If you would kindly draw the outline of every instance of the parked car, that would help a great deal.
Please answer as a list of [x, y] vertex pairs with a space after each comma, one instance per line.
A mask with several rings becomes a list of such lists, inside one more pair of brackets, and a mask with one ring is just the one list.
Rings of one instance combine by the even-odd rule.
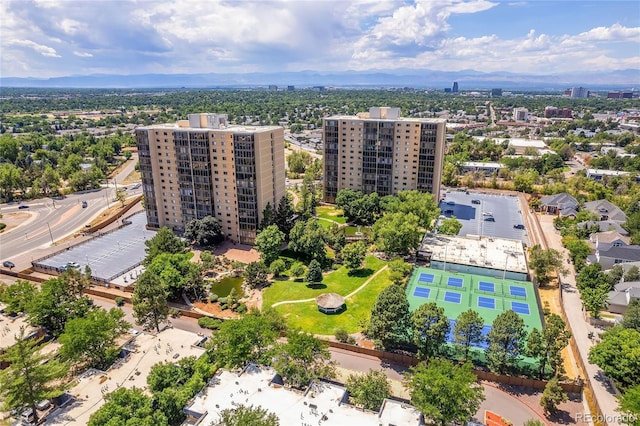
[[74, 262], [68, 262], [66, 266], [69, 267], [78, 268], [81, 266], [78, 263]]
[[513, 229], [517, 229], [524, 230], [525, 228], [526, 227], [522, 224], [517, 224], [513, 226], [515, 228]]
[[485, 217], [484, 220], [488, 222], [495, 222], [495, 218], [492, 216], [487, 216], [489, 217]]
[[445, 209], [445, 214], [453, 214], [454, 212], [455, 211], [451, 209], [447, 209], [446, 211]]
[[87, 208], [88, 204], [87, 201], [82, 201], [82, 208]]
[[37, 402], [36, 406], [37, 410], [43, 411], [44, 410], [48, 409], [51, 405], [51, 404], [50, 400], [47, 399]]
[[484, 211], [483, 216], [493, 216], [492, 212], [485, 212]]
[[17, 208], [20, 209], [27, 209], [30, 207], [27, 205], [21, 205]]
[[481, 201], [478, 199], [474, 199], [470, 201], [472, 202], [470, 203], [475, 204], [481, 204]]
[[3, 262], [3, 266], [7, 268], [11, 269], [15, 267], [15, 264], [12, 262], [7, 260]]

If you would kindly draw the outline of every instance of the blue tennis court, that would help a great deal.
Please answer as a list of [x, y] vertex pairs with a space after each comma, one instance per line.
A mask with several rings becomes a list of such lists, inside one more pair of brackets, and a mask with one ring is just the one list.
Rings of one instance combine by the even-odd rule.
[[449, 277], [447, 283], [449, 286], [461, 288], [463, 287], [463, 279], [455, 277]]
[[478, 287], [480, 291], [493, 292], [495, 292], [495, 285], [494, 283], [481, 281], [478, 283]]
[[414, 290], [413, 295], [417, 297], [419, 297], [428, 298], [430, 294], [430, 290], [429, 288], [421, 287], [416, 287]]
[[511, 302], [512, 310], [517, 313], [529, 315], [530, 314], [529, 305], [526, 303], [515, 302]]
[[490, 297], [485, 297], [479, 296], [478, 299], [478, 307], [490, 309], [495, 309], [495, 299]]
[[526, 289], [523, 287], [515, 286], [511, 285], [513, 286], [510, 286], [510, 293], [512, 296], [521, 297], [526, 297], [527, 295]]
[[418, 281], [423, 282], [432, 283], [434, 280], [434, 275], [432, 274], [425, 273], [421, 273], [419, 277]]
[[446, 291], [444, 297], [444, 301], [454, 303], [460, 304], [462, 295], [459, 293]]

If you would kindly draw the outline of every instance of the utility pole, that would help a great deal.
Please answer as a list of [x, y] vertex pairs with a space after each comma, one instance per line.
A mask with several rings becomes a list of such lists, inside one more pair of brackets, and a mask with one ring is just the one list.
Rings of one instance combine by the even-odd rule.
[[53, 246], [54, 243], [54, 240], [52, 234], [52, 232], [50, 228], [49, 222], [47, 222], [47, 225], [51, 240]]

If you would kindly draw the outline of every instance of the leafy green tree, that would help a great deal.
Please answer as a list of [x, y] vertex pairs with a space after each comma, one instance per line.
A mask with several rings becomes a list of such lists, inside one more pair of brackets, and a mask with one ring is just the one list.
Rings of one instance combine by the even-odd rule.
[[249, 263], [245, 268], [243, 275], [244, 283], [248, 285], [251, 288], [258, 288], [263, 286], [268, 283], [268, 278], [269, 270], [262, 261], [258, 261]]
[[557, 376], [549, 380], [543, 392], [540, 402], [540, 404], [544, 411], [547, 416], [555, 414], [558, 410], [558, 405], [563, 402], [566, 402], [568, 398], [567, 395], [562, 388], [559, 383], [558, 377]]
[[535, 419], [530, 419], [526, 421], [525, 420], [524, 426], [545, 426], [545, 425], [542, 421]]
[[323, 278], [322, 271], [320, 264], [314, 258], [309, 265], [309, 267], [305, 277], [307, 282], [314, 284], [322, 282]]
[[461, 222], [457, 220], [458, 219], [454, 216], [449, 217], [451, 218], [443, 219], [437, 229], [439, 234], [452, 235], [458, 235], [463, 226]]
[[34, 285], [27, 281], [23, 280], [17, 280], [16, 282], [4, 288], [0, 286], [0, 300], [6, 305], [4, 309], [5, 313], [9, 314], [16, 313], [27, 312], [29, 306], [38, 291]]
[[595, 318], [599, 318], [601, 310], [606, 309], [609, 290], [608, 284], [605, 286], [601, 286], [593, 288], [585, 288], [580, 291], [580, 295], [585, 309]]
[[251, 313], [235, 321], [226, 321], [222, 323], [218, 332], [212, 336], [211, 340], [207, 347], [207, 351], [213, 361], [217, 362], [221, 366], [229, 368], [236, 368], [252, 362], [257, 363], [270, 364], [271, 356], [270, 349], [275, 342], [279, 331], [276, 323], [267, 316], [256, 313]]
[[175, 254], [167, 253], [161, 253], [153, 259], [146, 270], [154, 274], [159, 277], [161, 285], [168, 293], [170, 297], [175, 299], [180, 298], [183, 292], [192, 292], [195, 298], [198, 299], [200, 295], [204, 293], [204, 279], [203, 281], [200, 267], [196, 263], [189, 261], [193, 257], [193, 253], [179, 253]]
[[444, 308], [440, 307], [435, 303], [431, 302], [422, 305], [412, 313], [413, 337], [413, 342], [418, 348], [418, 358], [425, 360], [429, 360], [440, 353], [450, 329], [450, 323], [445, 314]]
[[335, 376], [335, 367], [331, 361], [331, 354], [328, 350], [326, 345], [312, 335], [307, 333], [295, 331], [287, 333], [287, 342], [276, 346], [273, 365], [276, 371], [280, 374], [284, 381], [294, 387], [299, 388], [305, 387], [313, 380], [320, 378], [331, 378]]
[[104, 397], [106, 403], [95, 412], [89, 419], [89, 426], [133, 425], [160, 426], [170, 426], [166, 417], [160, 410], [154, 410], [152, 398], [144, 394], [143, 390], [135, 387], [130, 389], [121, 387], [113, 392], [106, 394]]
[[513, 181], [515, 190], [521, 192], [532, 193], [534, 184], [538, 181], [539, 175], [537, 171], [532, 169], [530, 169], [517, 174], [516, 175]]
[[634, 329], [627, 329], [617, 326], [608, 330], [602, 334], [602, 340], [590, 349], [589, 356], [589, 362], [598, 365], [606, 375], [615, 381], [623, 390], [640, 384], [640, 332]]
[[628, 419], [626, 423], [632, 426], [640, 426], [640, 385], [638, 385], [633, 387], [626, 390], [619, 398], [620, 404], [619, 408], [621, 412], [625, 414]]
[[453, 332], [454, 343], [461, 348], [465, 360], [468, 360], [469, 356], [469, 351], [472, 346], [479, 347], [485, 340], [483, 333], [484, 321], [477, 311], [470, 309], [463, 312], [457, 317]]
[[183, 358], [176, 363], [168, 362], [154, 364], [147, 378], [147, 382], [149, 386], [149, 390], [154, 394], [167, 388], [182, 385], [192, 376], [195, 371], [196, 358], [194, 356]]
[[165, 226], [160, 229], [152, 239], [144, 241], [147, 248], [145, 250], [147, 255], [144, 261], [144, 265], [149, 265], [155, 257], [162, 253], [172, 253], [170, 254], [183, 253], [185, 250], [185, 243], [180, 238], [176, 236], [172, 230]]
[[58, 340], [61, 344], [60, 353], [63, 359], [84, 364], [88, 366], [106, 370], [118, 355], [119, 349], [115, 342], [118, 336], [124, 333], [130, 326], [124, 319], [124, 313], [121, 309], [113, 308], [108, 312], [100, 307], [89, 312], [83, 317], [70, 319], [65, 326], [64, 333], [60, 335]]
[[200, 261], [204, 270], [209, 270], [215, 268], [218, 262], [217, 258], [213, 256], [211, 252], [207, 250], [201, 252], [200, 257]]
[[367, 251], [367, 247], [363, 241], [359, 241], [357, 242], [345, 245], [342, 251], [342, 257], [344, 265], [348, 270], [352, 271], [357, 270], [361, 268], [366, 256]]
[[266, 265], [270, 265], [279, 257], [280, 249], [285, 239], [285, 234], [279, 230], [276, 225], [269, 225], [258, 233], [254, 245], [256, 249], [260, 254], [262, 260]]
[[390, 272], [389, 278], [394, 284], [399, 285], [404, 283], [409, 275], [413, 267], [412, 264], [406, 262], [401, 258], [398, 257], [393, 259], [388, 265]]
[[623, 328], [634, 329], [640, 332], [640, 301], [637, 299], [631, 299], [627, 309], [623, 315], [622, 320], [620, 324]]
[[212, 216], [206, 216], [201, 219], [194, 219], [188, 222], [184, 232], [184, 236], [188, 241], [192, 241], [199, 246], [212, 246], [221, 242], [224, 240], [224, 233], [218, 219]]
[[271, 263], [269, 268], [271, 273], [272, 273], [277, 277], [283, 274], [287, 269], [287, 267], [284, 260], [282, 259], [276, 259]]
[[376, 347], [386, 350], [396, 348], [405, 344], [409, 341], [409, 332], [411, 324], [411, 315], [409, 311], [409, 304], [404, 290], [400, 286], [390, 285], [380, 292], [372, 309], [371, 315], [366, 334], [374, 340]]
[[625, 282], [636, 281], [640, 280], [640, 270], [637, 266], [633, 266], [628, 269], [623, 278]]
[[391, 396], [391, 389], [389, 380], [383, 371], [375, 370], [370, 370], [364, 374], [350, 374], [347, 380], [346, 385], [350, 397], [355, 404], [363, 406], [365, 409], [378, 411], [385, 399]]
[[486, 351], [487, 360], [491, 371], [503, 374], [517, 370], [517, 365], [520, 358], [524, 351], [526, 333], [523, 319], [511, 309], [497, 316], [492, 324], [492, 328], [487, 337], [489, 345]]
[[15, 409], [21, 411], [26, 408], [32, 408], [36, 417], [34, 423], [38, 421], [36, 406], [38, 401], [62, 395], [63, 384], [57, 380], [63, 377], [67, 372], [67, 366], [55, 359], [48, 360], [48, 357], [40, 353], [40, 347], [41, 339], [27, 339], [24, 328], [21, 327], [15, 344], [5, 349], [4, 353], [0, 355], [0, 360], [9, 364], [8, 368], [0, 371], [0, 395], [3, 401], [2, 407], [6, 412]]
[[473, 372], [471, 363], [467, 362], [462, 365], [456, 365], [445, 359], [434, 358], [427, 364], [422, 363], [410, 368], [411, 372], [405, 374], [405, 387], [410, 390], [412, 404], [423, 413], [424, 417], [435, 424], [445, 426], [453, 423], [463, 424], [475, 414], [484, 398], [482, 386], [477, 385], [477, 378]]
[[325, 239], [325, 232], [316, 219], [311, 218], [305, 222], [297, 222], [291, 230], [289, 237], [290, 239], [289, 248], [295, 252], [301, 254], [307, 258], [317, 260], [321, 263], [325, 261], [326, 256]]
[[594, 288], [601, 287], [606, 288], [609, 286], [609, 282], [599, 263], [593, 263], [595, 264], [588, 265], [581, 269], [579, 273], [576, 278], [576, 284], [577, 288], [581, 291], [586, 288]]
[[621, 282], [624, 274], [624, 270], [621, 264], [616, 264], [606, 273], [609, 284], [612, 287]]
[[571, 259], [575, 266], [577, 270], [581, 270], [585, 263], [587, 256], [591, 253], [591, 249], [586, 241], [573, 236], [567, 236], [562, 239], [564, 245], [569, 251]]
[[418, 225], [423, 228], [430, 229], [440, 214], [440, 210], [433, 194], [416, 190], [410, 190], [408, 191], [401, 191], [395, 196], [387, 196], [382, 199], [382, 208], [386, 214], [395, 213], [414, 214], [418, 219]]
[[276, 211], [269, 201], [262, 212], [262, 219], [258, 228], [258, 230], [262, 230], [271, 225], [275, 224]]
[[389, 256], [407, 254], [412, 250], [418, 247], [420, 242], [421, 234], [418, 228], [418, 224], [419, 218], [412, 213], [387, 213], [374, 224], [373, 229], [373, 233], [377, 248]]
[[123, 189], [119, 188], [116, 191], [115, 195], [115, 199], [120, 202], [122, 207], [124, 207], [127, 196], [126, 192]]
[[154, 329], [160, 333], [160, 324], [167, 319], [169, 310], [168, 311], [167, 299], [168, 295], [162, 284], [161, 279], [154, 273], [150, 271], [145, 271], [138, 279], [135, 285], [132, 300], [134, 315], [137, 324], [141, 325], [147, 329]]
[[301, 151], [294, 151], [287, 156], [287, 160], [289, 171], [296, 174], [301, 174], [305, 173], [306, 168], [311, 164], [312, 160], [310, 153], [305, 151], [299, 150]]
[[306, 268], [302, 262], [296, 262], [291, 266], [290, 271], [292, 276], [296, 278], [298, 278], [304, 276], [306, 272], [305, 271]]
[[232, 409], [226, 409], [221, 411], [220, 415], [220, 419], [218, 423], [221, 426], [279, 426], [280, 422], [277, 416], [263, 408], [259, 407], [239, 405]]
[[22, 186], [23, 178], [23, 169], [15, 166], [15, 165], [8, 163], [0, 163], [0, 198], [6, 201], [12, 201], [14, 198], [14, 191]]
[[289, 235], [294, 225], [296, 214], [291, 203], [291, 201], [287, 196], [283, 196], [280, 200], [278, 204], [277, 208], [275, 212], [274, 223], [278, 226], [279, 230], [287, 236]]
[[534, 272], [538, 281], [542, 285], [548, 283], [550, 278], [549, 273], [554, 270], [560, 273], [566, 273], [566, 271], [563, 267], [563, 263], [561, 255], [556, 249], [543, 249], [538, 245], [534, 245], [529, 252], [529, 266]]
[[544, 379], [546, 367], [550, 366], [554, 376], [563, 373], [563, 362], [561, 352], [567, 345], [571, 336], [571, 332], [566, 328], [566, 324], [558, 314], [549, 314], [544, 317], [546, 317], [545, 326], [541, 331], [536, 328], [533, 329], [527, 338], [526, 352], [528, 356], [539, 359], [539, 369], [538, 374], [540, 379]]

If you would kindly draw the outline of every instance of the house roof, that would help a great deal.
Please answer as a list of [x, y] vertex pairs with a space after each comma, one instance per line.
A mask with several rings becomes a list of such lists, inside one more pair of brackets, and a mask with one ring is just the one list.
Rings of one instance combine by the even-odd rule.
[[540, 201], [542, 206], [548, 206], [557, 207], [561, 209], [568, 208], [572, 208], [577, 209], [579, 204], [577, 200], [569, 194], [565, 193], [556, 194], [542, 197]]
[[620, 292], [624, 292], [628, 289], [635, 289], [640, 290], [640, 281], [630, 281], [628, 282], [621, 282], [615, 285], [614, 287], [614, 291]]
[[616, 231], [606, 231], [604, 232], [599, 232], [595, 234], [598, 242], [605, 243], [611, 243], [617, 240], [622, 240], [627, 246], [630, 242], [630, 238], [622, 235]]
[[628, 236], [628, 232], [621, 226], [622, 222], [608, 220], [606, 221], [590, 221], [580, 222], [578, 225], [583, 228], [591, 227], [597, 225], [601, 232], [611, 231], [615, 231], [624, 236]]
[[625, 222], [627, 218], [626, 214], [618, 207], [609, 201], [607, 200], [598, 200], [594, 201], [584, 203], [584, 208], [598, 215], [602, 215], [606, 214], [610, 220]]
[[576, 208], [572, 207], [562, 207], [564, 208], [560, 208], [560, 213], [562, 217], [574, 216], [578, 216], [577, 215], [578, 212]]
[[599, 256], [623, 260], [624, 261], [640, 261], [640, 246], [636, 245], [632, 245], [628, 246], [613, 246], [605, 250], [599, 250]]
[[640, 299], [640, 281], [635, 281], [633, 282], [624, 282], [617, 284], [614, 288], [614, 290], [608, 293], [607, 302], [609, 305], [614, 304], [612, 305], [628, 306], [631, 299]]

